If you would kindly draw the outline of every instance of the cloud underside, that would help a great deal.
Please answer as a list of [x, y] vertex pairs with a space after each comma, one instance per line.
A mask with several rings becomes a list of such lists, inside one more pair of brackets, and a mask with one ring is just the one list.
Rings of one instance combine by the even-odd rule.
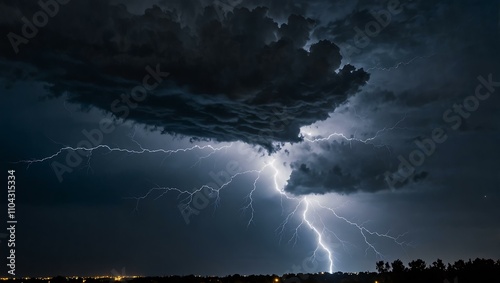
[[336, 142], [322, 143], [316, 149], [310, 149], [308, 155], [299, 159], [291, 164], [292, 172], [285, 186], [284, 190], [295, 195], [320, 194], [332, 193], [347, 194], [362, 192], [373, 193], [390, 189], [394, 190], [401, 189], [415, 183], [424, 181], [428, 177], [428, 172], [416, 169], [411, 170], [410, 174], [402, 175], [406, 178], [398, 177], [394, 182], [395, 174], [399, 174], [397, 165], [398, 161], [392, 156], [387, 157], [387, 148], [359, 142]]
[[[18, 44], [18, 55], [10, 45], [1, 45], [2, 76], [10, 80], [35, 80], [45, 82], [53, 96], [67, 95], [70, 101], [86, 107], [96, 107], [113, 113], [116, 117], [141, 123], [163, 132], [222, 142], [239, 141], [260, 146], [273, 153], [280, 143], [300, 141], [300, 127], [328, 118], [329, 114], [362, 86], [370, 78], [367, 73], [350, 65], [341, 66], [341, 55], [338, 47], [330, 41], [322, 40], [308, 46], [309, 35], [315, 24], [315, 20], [293, 14], [281, 25], [271, 18], [266, 7], [238, 8], [224, 15], [218, 7], [206, 6], [187, 22], [181, 10], [167, 10], [154, 6], [140, 15], [131, 14], [124, 6], [95, 1], [71, 2], [60, 8], [57, 14], [26, 43]], [[6, 1], [1, 6], [4, 16], [0, 22], [0, 31], [5, 34], [12, 32], [23, 37], [21, 15], [32, 15], [41, 8], [35, 4]], [[151, 72], [147, 68], [169, 75], [160, 77], [158, 86], [151, 89], [137, 101], [131, 98], [129, 104], [122, 98], [129, 96], [134, 87], [142, 85], [143, 78]], [[149, 83], [154, 84], [154, 78], [149, 78]]]

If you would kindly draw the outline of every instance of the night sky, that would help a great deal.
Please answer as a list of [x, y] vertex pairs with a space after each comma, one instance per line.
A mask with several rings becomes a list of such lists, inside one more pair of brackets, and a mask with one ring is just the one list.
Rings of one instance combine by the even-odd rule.
[[[412, 1], [408, 0], [282, 0], [188, 0], [106, 1], [52, 0], [30, 1], [3, 0], [0, 4], [0, 51], [1, 171], [5, 177], [10, 169], [16, 170], [16, 276], [121, 274], [132, 275], [200, 274], [204, 275], [249, 274], [282, 274], [286, 272], [373, 271], [377, 260], [409, 260], [420, 258], [430, 263], [440, 257], [444, 262], [480, 257], [500, 259], [500, 96], [500, 2], [491, 0]], [[2, 273], [6, 275], [7, 233], [7, 188], [0, 196]]]

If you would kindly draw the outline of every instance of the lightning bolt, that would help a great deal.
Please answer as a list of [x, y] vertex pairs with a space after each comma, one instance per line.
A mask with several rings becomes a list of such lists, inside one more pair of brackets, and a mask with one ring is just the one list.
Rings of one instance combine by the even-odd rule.
[[249, 220], [248, 221], [247, 227], [250, 226], [251, 223], [253, 223], [253, 220], [255, 211], [253, 205], [253, 194], [256, 190], [257, 189], [256, 184], [260, 177], [260, 172], [259, 174], [253, 183], [253, 188], [247, 196], [248, 204], [245, 206], [243, 208], [244, 211], [249, 210], [250, 210], [251, 215]]
[[[285, 228], [289, 223], [293, 216], [297, 214], [300, 208], [304, 206], [301, 216], [301, 221], [294, 229], [292, 236], [288, 242], [293, 241], [294, 247], [299, 237], [299, 231], [302, 226], [307, 225], [313, 232], [316, 237], [317, 244], [312, 256], [312, 260], [314, 260], [318, 251], [322, 250], [327, 256], [327, 264], [328, 272], [332, 274], [334, 266], [333, 253], [330, 246], [325, 241], [325, 231], [333, 235], [342, 245], [345, 249], [348, 242], [342, 240], [332, 231], [327, 228], [324, 220], [320, 217], [320, 221], [323, 225], [323, 230], [316, 226], [310, 218], [310, 213], [311, 207], [317, 207], [328, 211], [336, 218], [343, 221], [349, 225], [356, 227], [362, 236], [367, 247], [365, 253], [369, 250], [373, 250], [378, 257], [383, 258], [383, 254], [368, 240], [368, 235], [375, 236], [391, 240], [398, 245], [403, 247], [409, 244], [401, 240], [407, 233], [396, 236], [392, 236], [388, 233], [381, 233], [367, 229], [363, 225], [350, 220], [345, 217], [340, 215], [332, 208], [324, 206], [318, 201], [312, 201], [305, 197], [297, 197], [287, 194], [278, 184], [278, 179], [279, 171], [274, 164], [276, 160], [274, 159], [259, 170], [259, 174], [253, 183], [253, 188], [248, 196], [250, 201], [244, 208], [251, 208], [251, 217], [248, 226], [253, 219], [254, 212], [252, 204], [252, 195], [256, 189], [256, 184], [261, 174], [266, 167], [271, 167], [275, 172], [273, 177], [274, 189], [281, 195], [281, 199], [293, 200], [297, 202], [292, 211], [285, 217], [284, 221], [280, 224], [276, 230], [280, 237], [279, 242], [281, 243]], [[392, 128], [396, 127], [405, 118], [403, 118]], [[383, 130], [377, 132], [377, 135], [383, 131]]]
[[317, 236], [317, 241], [318, 245], [316, 249], [313, 254], [314, 256], [319, 248], [320, 248], [324, 250], [327, 253], [328, 257], [329, 266], [328, 267], [329, 273], [333, 273], [333, 264], [332, 253], [323, 241], [323, 234], [307, 219], [307, 215], [309, 208], [310, 203], [309, 202], [305, 196], [304, 199], [306, 206], [303, 213], [303, 220], [306, 222], [310, 229], [312, 229]]
[[334, 209], [321, 205], [317, 200], [316, 202], [317, 206], [326, 210], [330, 212], [338, 219], [342, 220], [348, 224], [357, 228], [360, 232], [364, 239], [365, 243], [367, 246], [365, 253], [370, 249], [374, 251], [378, 257], [383, 258], [383, 254], [379, 252], [376, 248], [368, 239], [366, 234], [367, 234], [384, 238], [391, 240], [401, 247], [408, 245], [407, 243], [400, 240], [408, 233], [404, 233], [395, 237], [390, 235], [389, 236], [389, 231], [383, 234], [378, 232], [369, 230], [362, 225], [355, 222], [351, 221], [344, 217], [337, 214], [337, 213]]
[[[401, 119], [396, 122], [393, 126], [389, 127], [385, 127], [379, 130], [372, 136], [368, 138], [364, 139], [359, 139], [354, 137], [346, 137], [344, 133], [339, 133], [335, 132], [328, 135], [328, 136], [324, 137], [318, 136], [320, 137], [312, 138], [304, 137], [304, 141], [315, 143], [323, 141], [327, 141], [334, 137], [339, 137], [345, 140], [350, 142], [355, 141], [361, 142], [366, 144], [374, 140], [379, 137], [382, 133], [389, 131], [391, 131], [397, 129], [405, 129], [407, 128], [397, 127], [407, 118], [406, 113]], [[310, 136], [310, 133], [306, 135]]]
[[[390, 240], [402, 247], [408, 244], [401, 240], [407, 233], [392, 237], [389, 233], [381, 233], [371, 230], [360, 224], [350, 220], [336, 212], [333, 208], [322, 205], [319, 201], [303, 196], [295, 196], [286, 192], [279, 184], [280, 171], [275, 164], [277, 159], [273, 158], [270, 162], [265, 162], [260, 168], [243, 171], [234, 174], [224, 183], [218, 187], [213, 187], [206, 185], [200, 186], [194, 190], [187, 190], [174, 187], [156, 185], [141, 196], [128, 198], [136, 201], [134, 210], [138, 212], [141, 201], [148, 198], [160, 199], [170, 193], [177, 194], [177, 199], [187, 205], [191, 204], [195, 195], [205, 190], [215, 198], [214, 209], [218, 207], [221, 200], [220, 195], [222, 190], [228, 187], [235, 180], [241, 176], [255, 174], [252, 187], [245, 199], [245, 203], [241, 210], [249, 213], [247, 228], [254, 222], [255, 209], [253, 205], [254, 195], [258, 188], [258, 184], [263, 174], [272, 168], [272, 189], [279, 193], [283, 216], [285, 212], [283, 201], [295, 202], [292, 211], [287, 214], [283, 221], [276, 229], [281, 244], [286, 227], [291, 226], [291, 220], [296, 216], [300, 216], [300, 223], [293, 228], [293, 232], [288, 242], [296, 244], [302, 227], [307, 227], [312, 233], [316, 240], [316, 246], [310, 259], [315, 260], [319, 252], [326, 254], [327, 271], [332, 273], [334, 268], [334, 255], [331, 243], [327, 241], [327, 233], [333, 235], [345, 248], [347, 243], [339, 238], [332, 230], [328, 229], [324, 219], [317, 211], [321, 210], [351, 226], [356, 228], [364, 239], [364, 243], [367, 247], [365, 253], [371, 250], [381, 259], [384, 255], [370, 241], [370, 237], [378, 237]], [[89, 159], [96, 150], [104, 150], [108, 153], [115, 152], [130, 154], [164, 154], [168, 156], [172, 154], [189, 152], [195, 150], [209, 150], [208, 154], [202, 156], [193, 166], [216, 153], [229, 148], [233, 145], [231, 144], [217, 147], [212, 145], [194, 145], [186, 148], [170, 149], [149, 149], [142, 146], [137, 141], [133, 140], [137, 145], [139, 149], [130, 149], [105, 145], [99, 145], [92, 147], [79, 147], [63, 146], [57, 152], [44, 158], [23, 160], [16, 162], [30, 165], [43, 162], [57, 157], [68, 151], [86, 152]], [[399, 129], [399, 125], [405, 120], [405, 116], [392, 126], [379, 130], [371, 137], [364, 139], [349, 137], [342, 133], [332, 133], [326, 137], [304, 138], [306, 142], [316, 143], [330, 140], [336, 136], [350, 142], [355, 141], [370, 144], [384, 132]], [[322, 226], [318, 226], [317, 221], [313, 219], [318, 219]], [[86, 164], [90, 169], [90, 161]]]
[[[363, 225], [350, 220], [345, 217], [340, 215], [332, 208], [324, 206], [318, 201], [312, 202], [306, 197], [299, 198], [290, 196], [278, 187], [276, 178], [277, 174], [275, 174], [274, 182], [275, 184], [275, 189], [279, 191], [281, 195], [290, 200], [298, 200], [297, 204], [291, 212], [286, 216], [284, 220], [277, 229], [281, 242], [285, 228], [289, 223], [292, 218], [298, 211], [300, 207], [304, 207], [301, 217], [301, 222], [295, 228], [289, 242], [293, 241], [293, 246], [297, 243], [300, 228], [305, 224], [313, 231], [316, 236], [317, 242], [317, 246], [313, 253], [312, 259], [314, 260], [318, 251], [321, 250], [327, 254], [328, 270], [332, 274], [333, 266], [333, 253], [330, 246], [324, 240], [324, 235], [325, 231], [333, 235], [342, 245], [345, 249], [348, 243], [340, 239], [334, 232], [327, 228], [322, 217], [318, 217], [323, 225], [323, 229], [318, 228], [309, 217], [311, 207], [317, 207], [327, 211], [336, 218], [356, 228], [360, 233], [366, 245], [365, 254], [371, 249], [377, 257], [382, 258], [385, 256], [370, 241], [367, 235], [388, 239], [392, 241], [403, 248], [410, 245], [401, 240], [407, 233], [396, 236], [389, 235], [389, 230], [386, 234], [370, 230]], [[398, 129], [407, 129], [398, 126], [406, 120], [406, 115], [391, 126], [385, 127], [375, 132], [373, 136], [363, 139], [356, 138], [355, 136], [347, 137], [344, 133], [334, 132], [325, 137], [320, 136], [312, 137], [303, 136], [306, 142], [317, 143], [327, 141], [335, 137], [338, 137], [351, 143], [355, 141], [376, 146], [385, 146], [390, 150], [387, 145], [379, 144], [373, 144], [372, 142], [386, 132]], [[278, 172], [277, 168], [273, 166], [276, 172]], [[306, 135], [311, 136], [311, 134]]]
[[405, 66], [410, 64], [417, 60], [426, 59], [427, 59], [435, 55], [436, 54], [430, 54], [432, 55], [422, 56], [417, 56], [407, 61], [403, 61], [399, 62], [392, 66], [388, 67], [379, 67], [379, 66], [367, 68], [366, 70], [369, 71], [376, 69], [379, 70], [388, 71], [392, 70], [397, 69], [401, 66]]
[[37, 163], [41, 163], [55, 158], [61, 155], [65, 152], [71, 151], [78, 152], [86, 152], [89, 160], [93, 152], [102, 149], [106, 150], [109, 153], [114, 152], [118, 152], [130, 154], [160, 153], [167, 154], [169, 157], [171, 154], [180, 153], [196, 150], [202, 150], [209, 149], [213, 152], [219, 151], [231, 147], [232, 143], [231, 144], [218, 147], [215, 147], [211, 145], [194, 145], [190, 147], [185, 148], [171, 149], [150, 149], [144, 148], [139, 145], [139, 150], [128, 149], [119, 147], [112, 147], [108, 145], [102, 144], [92, 147], [79, 147], [65, 146], [61, 148], [53, 154], [43, 158], [39, 159], [35, 159], [21, 160], [13, 163], [17, 164], [22, 163], [27, 164], [28, 169], [32, 164]]
[[[216, 198], [215, 203], [215, 207], [216, 209], [220, 202], [220, 191], [230, 185], [238, 176], [245, 175], [252, 173], [258, 173], [256, 181], [260, 177], [260, 173], [269, 165], [265, 165], [261, 170], [256, 170], [256, 169], [239, 172], [231, 176], [228, 181], [222, 184], [219, 188], [215, 188], [207, 185], [203, 185], [193, 191], [186, 190], [182, 190], [178, 188], [174, 187], [162, 187], [158, 186], [149, 190], [145, 195], [138, 197], [132, 197], [137, 201], [135, 210], [139, 211], [138, 210], [139, 202], [142, 200], [147, 198], [155, 192], [161, 192], [161, 194], [155, 198], [155, 200], [161, 198], [166, 194], [170, 192], [178, 192], [178, 199], [184, 196], [181, 200], [184, 204], [189, 205], [191, 204], [195, 195], [196, 194], [201, 192], [205, 189], [209, 190], [211, 194], [215, 195]], [[249, 206], [253, 208], [251, 200]]]

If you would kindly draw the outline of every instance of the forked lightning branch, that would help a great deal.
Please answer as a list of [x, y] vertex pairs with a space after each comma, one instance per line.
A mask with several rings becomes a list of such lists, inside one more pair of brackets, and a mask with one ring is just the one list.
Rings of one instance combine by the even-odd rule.
[[[254, 175], [251, 190], [246, 199], [247, 201], [242, 210], [250, 212], [247, 228], [253, 221], [254, 217], [253, 194], [257, 189], [257, 183], [269, 168], [273, 170], [272, 179], [274, 184], [268, 187], [280, 195], [281, 203], [286, 202], [297, 203], [288, 215], [283, 211], [284, 221], [277, 229], [281, 241], [285, 227], [294, 226], [291, 230], [293, 234], [289, 241], [295, 244], [301, 227], [308, 227], [315, 237], [315, 248], [310, 258], [315, 263], [318, 256], [324, 255], [327, 262], [326, 271], [332, 274], [334, 269], [334, 259], [332, 247], [325, 239], [332, 237], [344, 243], [338, 236], [325, 225], [326, 221], [318, 211], [322, 211], [328, 216], [339, 220], [349, 227], [355, 228], [361, 237], [362, 244], [366, 246], [365, 255], [370, 249], [378, 259], [385, 257], [372, 241], [374, 237], [388, 241], [402, 248], [410, 245], [403, 240], [406, 233], [393, 236], [388, 233], [380, 233], [367, 228], [362, 224], [352, 221], [338, 214], [336, 210], [330, 207], [322, 205], [318, 200], [293, 196], [284, 191], [283, 187], [278, 184], [278, 177], [281, 173], [276, 164], [277, 159], [273, 158], [258, 167], [244, 171], [236, 162], [232, 161], [227, 164], [226, 171], [222, 171], [217, 174], [209, 172], [214, 182], [203, 185], [193, 191], [167, 186], [161, 187], [157, 185], [142, 196], [130, 198], [136, 200], [135, 210], [138, 210], [140, 201], [149, 198], [157, 199], [171, 192], [175, 194], [180, 201], [178, 208], [186, 223], [189, 224], [190, 218], [199, 214], [201, 210], [209, 205], [210, 199], [214, 199], [214, 206], [217, 207], [220, 202], [220, 193], [232, 184], [238, 177], [246, 175]], [[21, 160], [15, 163], [22, 163], [30, 165], [51, 160], [66, 153], [66, 161], [71, 161], [71, 156], [76, 156], [80, 153], [87, 153], [88, 165], [93, 152], [99, 150], [110, 152], [132, 154], [165, 154], [169, 156], [175, 153], [184, 153], [197, 150], [206, 150], [210, 152], [200, 158], [196, 164], [202, 159], [207, 158], [218, 152], [232, 147], [234, 143], [217, 147], [213, 145], [196, 145], [174, 149], [149, 149], [144, 147], [132, 137], [132, 141], [138, 145], [139, 149], [132, 149], [100, 144], [103, 135], [99, 135], [93, 146], [63, 146], [53, 154], [42, 158], [36, 159]], [[350, 142], [358, 142], [375, 146], [372, 142], [385, 132], [397, 129], [404, 120], [406, 116], [391, 127], [385, 127], [379, 130], [371, 137], [364, 139], [360, 139], [353, 137], [349, 138], [346, 134], [336, 132], [324, 137], [305, 137], [303, 142], [312, 143], [318, 143], [337, 138]], [[295, 216], [299, 217], [298, 224], [293, 226], [291, 219]], [[80, 162], [70, 164], [77, 166]], [[155, 192], [160, 194], [154, 197]], [[302, 208], [302, 213], [297, 212]], [[246, 150], [240, 153], [246, 154]]]

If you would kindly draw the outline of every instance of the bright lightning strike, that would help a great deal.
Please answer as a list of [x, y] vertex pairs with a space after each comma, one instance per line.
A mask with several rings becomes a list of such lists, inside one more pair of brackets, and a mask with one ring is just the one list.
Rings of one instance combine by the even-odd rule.
[[404, 246], [408, 244], [399, 240], [404, 237], [408, 233], [405, 233], [395, 237], [389, 235], [389, 232], [385, 233], [384, 234], [369, 230], [362, 225], [355, 222], [353, 222], [342, 216], [339, 216], [334, 209], [322, 205], [318, 202], [316, 202], [319, 207], [325, 209], [329, 211], [338, 219], [342, 220], [347, 223], [357, 228], [360, 232], [364, 239], [365, 243], [367, 246], [366, 252], [371, 249], [381, 258], [384, 256], [379, 252], [374, 245], [370, 243], [368, 239], [366, 234], [374, 235], [379, 237], [386, 238], [391, 240], [400, 246]]
[[14, 163], [23, 163], [27, 164], [28, 168], [35, 163], [41, 163], [50, 160], [59, 156], [66, 152], [72, 151], [77, 152], [86, 152], [89, 159], [94, 151], [101, 149], [103, 149], [109, 152], [118, 152], [132, 154], [157, 153], [161, 153], [169, 155], [177, 153], [184, 152], [192, 151], [197, 149], [200, 150], [209, 149], [214, 152], [229, 148], [233, 144], [226, 145], [219, 147], [215, 147], [211, 145], [195, 145], [191, 147], [167, 150], [163, 149], [146, 149], [139, 145], [140, 149], [138, 150], [127, 149], [118, 147], [111, 147], [108, 145], [101, 144], [96, 146], [88, 148], [89, 147], [76, 147], [66, 146], [61, 148], [55, 153], [49, 156], [39, 159], [20, 160]]
[[304, 210], [303, 215], [303, 219], [307, 224], [315, 233], [317, 236], [318, 247], [317, 248], [314, 252], [315, 255], [319, 247], [321, 247], [328, 255], [329, 267], [328, 272], [331, 273], [333, 272], [333, 264], [332, 253], [323, 241], [323, 234], [319, 232], [317, 228], [307, 219], [307, 215], [309, 208], [310, 203], [309, 202], [305, 196], [304, 200], [306, 204], [306, 208]]
[[[136, 200], [135, 210], [139, 209], [140, 201], [152, 197], [156, 200], [170, 193], [176, 193], [179, 200], [187, 207], [192, 203], [195, 195], [202, 192], [215, 198], [214, 205], [216, 209], [220, 202], [220, 192], [240, 176], [255, 174], [252, 188], [246, 197], [246, 202], [242, 209], [250, 214], [247, 224], [247, 228], [254, 222], [255, 210], [253, 205], [254, 199], [254, 194], [257, 190], [259, 181], [264, 173], [270, 168], [273, 172], [272, 177], [273, 182], [272, 187], [280, 196], [282, 211], [285, 211], [282, 201], [296, 202], [294, 209], [288, 214], [276, 230], [279, 236], [279, 242], [281, 243], [286, 227], [289, 226], [293, 217], [300, 214], [300, 223], [293, 228], [293, 233], [289, 241], [296, 245], [301, 227], [308, 227], [313, 233], [316, 239], [316, 247], [311, 258], [315, 260], [317, 253], [321, 251], [327, 255], [327, 270], [332, 274], [334, 267], [332, 245], [325, 240], [326, 233], [330, 233], [345, 247], [347, 242], [343, 241], [332, 231], [328, 229], [322, 216], [315, 211], [322, 210], [334, 217], [358, 229], [367, 247], [365, 251], [372, 250], [379, 257], [383, 256], [376, 246], [370, 242], [369, 236], [384, 238], [392, 241], [402, 247], [408, 244], [400, 240], [406, 235], [392, 236], [388, 233], [381, 233], [367, 229], [361, 224], [352, 221], [340, 215], [332, 208], [323, 205], [318, 201], [311, 200], [304, 196], [293, 196], [284, 191], [279, 184], [280, 170], [275, 166], [276, 158], [258, 168], [235, 173], [224, 183], [217, 187], [203, 185], [192, 191], [173, 187], [162, 187], [157, 185], [142, 196], [131, 198]], [[222, 150], [230, 148], [233, 144], [217, 147], [210, 145], [195, 145], [190, 147], [174, 149], [147, 149], [134, 140], [139, 149], [131, 149], [116, 147], [112, 147], [108, 145], [99, 145], [89, 148], [64, 146], [52, 155], [39, 159], [20, 160], [16, 163], [25, 163], [29, 166], [35, 163], [39, 163], [53, 159], [68, 151], [83, 152], [87, 153], [88, 160], [87, 164], [90, 169], [90, 159], [95, 150], [105, 150], [109, 153], [116, 152], [131, 154], [168, 154], [183, 153], [195, 150], [209, 150], [209, 152], [198, 159], [194, 166], [198, 164], [203, 160]], [[356, 141], [368, 144], [380, 136], [383, 132], [399, 129], [399, 124], [405, 120], [406, 116], [390, 127], [386, 127], [378, 131], [371, 137], [364, 139], [359, 139], [354, 137], [348, 138], [345, 134], [336, 132], [324, 137], [318, 137], [314, 138], [304, 137], [305, 142], [317, 143], [329, 140], [334, 137], [339, 137], [349, 142]], [[313, 210], [323, 227], [317, 225], [311, 218]]]
[[[397, 129], [404, 129], [398, 126], [406, 119], [406, 114], [405, 116], [395, 123], [393, 126], [389, 127], [385, 127], [379, 130], [372, 136], [368, 138], [364, 139], [359, 139], [354, 137], [354, 136], [349, 138], [344, 135], [346, 134], [334, 132], [325, 137], [321, 137], [313, 138], [304, 137], [304, 140], [310, 142], [315, 143], [325, 141], [327, 141], [334, 137], [339, 137], [345, 140], [350, 142], [355, 141], [367, 144], [372, 141], [378, 138], [381, 134], [385, 132], [390, 131]], [[374, 145], [377, 146], [385, 146], [383, 145]]]

